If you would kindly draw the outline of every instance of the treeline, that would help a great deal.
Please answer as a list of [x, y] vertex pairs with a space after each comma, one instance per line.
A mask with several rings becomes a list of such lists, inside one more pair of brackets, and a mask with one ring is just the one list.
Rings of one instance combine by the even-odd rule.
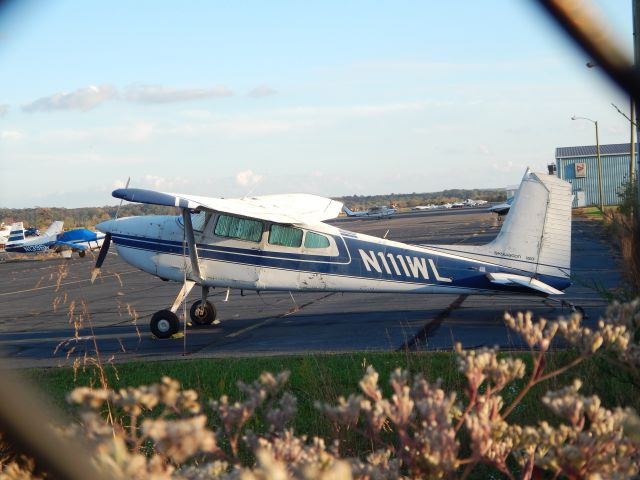
[[[14, 222], [21, 221], [28, 227], [46, 228], [54, 221], [63, 220], [65, 229], [82, 227], [91, 228], [100, 222], [114, 218], [119, 206], [105, 206], [103, 207], [61, 208], [36, 207], [34, 208], [16, 209], [0, 208], [0, 218], [2, 222], [9, 224]], [[129, 204], [121, 206], [119, 217], [156, 214], [161, 215], [176, 214], [176, 208], [152, 205]]]
[[506, 193], [504, 189], [451, 189], [438, 192], [398, 194], [393, 193], [386, 195], [374, 195], [362, 196], [356, 195], [340, 197], [335, 199], [344, 203], [353, 210], [365, 210], [375, 206], [383, 206], [381, 205], [394, 206], [397, 208], [410, 208], [416, 206], [430, 204], [443, 204], [463, 201], [467, 199], [480, 200], [485, 200], [489, 202], [502, 202], [506, 200]]

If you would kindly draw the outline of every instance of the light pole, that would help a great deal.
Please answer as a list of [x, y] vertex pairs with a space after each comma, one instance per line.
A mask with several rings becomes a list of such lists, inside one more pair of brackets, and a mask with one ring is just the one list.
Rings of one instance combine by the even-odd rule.
[[596, 143], [596, 148], [598, 168], [598, 176], [599, 198], [599, 205], [600, 211], [604, 213], [603, 206], [603, 195], [602, 172], [602, 168], [600, 152], [599, 137], [598, 126], [598, 122], [586, 117], [576, 117], [575, 115], [570, 118], [573, 120], [586, 120], [591, 122], [595, 125]]
[[[630, 122], [630, 157], [629, 180], [632, 185], [634, 184], [636, 155], [636, 144], [635, 140], [637, 124], [636, 126], [635, 102], [632, 95], [630, 98], [630, 115], [628, 116], [612, 103], [613, 107]], [[598, 66], [596, 62], [590, 61], [586, 63], [587, 68], [594, 68]], [[635, 6], [637, 0], [633, 4], [634, 10], [634, 23], [635, 21]], [[634, 31], [634, 39], [635, 37], [635, 29]]]

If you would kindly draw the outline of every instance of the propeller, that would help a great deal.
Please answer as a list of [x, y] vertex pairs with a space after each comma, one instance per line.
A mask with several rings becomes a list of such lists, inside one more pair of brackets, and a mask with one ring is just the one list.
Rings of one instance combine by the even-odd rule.
[[[100, 273], [102, 265], [107, 255], [110, 246], [111, 240], [111, 233], [106, 233], [97, 259], [91, 275], [91, 283], [93, 284], [95, 280]], [[123, 198], [121, 200], [115, 214], [114, 220], [117, 220], [119, 213], [121, 207], [123, 202]], [[126, 183], [125, 188], [128, 188], [130, 181], [130, 176]]]
[[105, 259], [109, 249], [111, 241], [111, 233], [106, 233], [101, 248], [91, 275], [91, 283], [93, 284], [100, 272], [101, 267]]

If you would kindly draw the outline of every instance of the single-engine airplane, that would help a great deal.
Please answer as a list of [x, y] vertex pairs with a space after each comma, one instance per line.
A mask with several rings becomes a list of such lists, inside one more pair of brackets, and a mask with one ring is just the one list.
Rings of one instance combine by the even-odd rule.
[[27, 237], [22, 222], [14, 223], [8, 241], [5, 246], [5, 252], [24, 253], [34, 253], [47, 251], [55, 242], [59, 234], [61, 234], [63, 229], [63, 221], [54, 221], [41, 236]]
[[343, 210], [347, 216], [352, 217], [356, 217], [375, 218], [379, 219], [383, 218], [387, 218], [396, 213], [396, 209], [385, 206], [379, 206], [373, 207], [368, 210], [364, 211], [353, 211], [343, 205]]
[[547, 174], [533, 173], [527, 170], [507, 218], [496, 238], [486, 245], [412, 245], [343, 230], [323, 222], [338, 216], [343, 204], [330, 199], [306, 194], [278, 195], [237, 199], [220, 199], [129, 188], [114, 190], [113, 196], [127, 201], [178, 207], [180, 216], [144, 216], [105, 221], [95, 228], [107, 234], [91, 277], [94, 281], [113, 241], [121, 258], [130, 264], [161, 279], [184, 283], [171, 309], [157, 311], [152, 317], [150, 327], [156, 337], [167, 338], [180, 330], [176, 311], [195, 285], [201, 286], [201, 298], [191, 305], [190, 318], [197, 324], [210, 324], [216, 319], [216, 308], [207, 299], [211, 287], [218, 287], [254, 290], [480, 294], [521, 293], [546, 296], [559, 294], [570, 285], [571, 227], [571, 192], [569, 183]]

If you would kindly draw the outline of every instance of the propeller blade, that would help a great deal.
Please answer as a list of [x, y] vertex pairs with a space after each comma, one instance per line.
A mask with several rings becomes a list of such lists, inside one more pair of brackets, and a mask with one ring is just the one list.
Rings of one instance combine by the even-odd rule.
[[109, 249], [111, 241], [111, 234], [106, 232], [105, 237], [98, 256], [95, 266], [92, 271], [91, 280], [92, 285], [100, 272], [101, 267], [105, 259]]
[[[121, 208], [123, 203], [123, 199], [121, 199], [120, 203], [117, 209], [114, 219], [118, 219], [119, 212]], [[130, 179], [132, 178], [128, 177], [125, 187], [125, 189], [129, 187]]]

